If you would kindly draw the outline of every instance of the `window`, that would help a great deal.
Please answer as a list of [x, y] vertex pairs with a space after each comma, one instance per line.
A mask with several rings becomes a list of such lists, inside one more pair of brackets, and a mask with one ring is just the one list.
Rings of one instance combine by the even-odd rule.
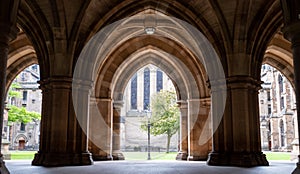
[[268, 115], [271, 115], [272, 110], [271, 109], [271, 105], [269, 103], [268, 108]]
[[150, 70], [149, 68], [145, 68], [144, 73], [144, 108], [143, 106], [144, 110], [148, 110], [150, 105]]
[[157, 80], [156, 83], [157, 81], [156, 88], [158, 89], [156, 89], [158, 93], [162, 88], [163, 90], [163, 75], [162, 71], [158, 70], [157, 71], [157, 75], [156, 73], [157, 77], [156, 76]]
[[270, 101], [271, 101], [271, 98], [270, 91], [267, 91], [267, 100]]
[[25, 81], [26, 80], [25, 77], [25, 73], [21, 73], [21, 81]]
[[23, 101], [27, 101], [27, 96], [28, 92], [27, 91], [23, 91]]
[[137, 109], [137, 74], [135, 74], [131, 80], [131, 109]]
[[280, 120], [280, 129], [281, 141], [281, 145], [282, 147], [285, 146], [285, 140], [284, 129], [284, 125], [283, 120]]
[[25, 131], [25, 124], [23, 123], [21, 123], [20, 127], [20, 131]]
[[280, 97], [280, 109], [284, 109], [284, 97], [282, 97], [284, 96]]
[[279, 90], [281, 94], [283, 91], [283, 79], [281, 75], [278, 76]]

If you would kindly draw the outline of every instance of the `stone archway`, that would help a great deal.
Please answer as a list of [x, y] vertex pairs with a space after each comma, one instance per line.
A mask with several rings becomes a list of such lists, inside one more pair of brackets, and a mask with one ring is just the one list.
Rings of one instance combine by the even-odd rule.
[[27, 67], [34, 64], [38, 64], [38, 60], [34, 49], [26, 35], [23, 31], [20, 31], [16, 39], [10, 43], [10, 50], [8, 55], [7, 68], [6, 72], [7, 76], [6, 82], [7, 81], [5, 88], [7, 92], [10, 85], [16, 76]]
[[288, 79], [294, 89], [295, 89], [294, 76], [294, 72], [293, 61], [292, 56], [291, 43], [285, 39], [283, 37], [282, 33], [278, 32], [280, 33], [275, 34], [274, 38], [271, 41], [266, 51], [264, 56], [263, 63], [264, 63], [268, 64], [277, 69]]
[[[211, 76], [209, 80], [214, 81], [218, 75], [219, 80], [218, 85], [225, 85], [218, 69], [220, 65], [212, 57], [217, 55], [214, 51], [208, 51], [210, 45], [204, 45], [202, 41], [200, 47], [197, 42], [186, 43], [184, 38], [184, 34], [190, 34], [194, 29], [189, 29], [185, 30], [186, 33], [180, 33], [173, 32], [177, 39], [173, 39], [166, 37], [152, 36], [141, 33], [140, 28], [136, 31], [127, 33], [116, 32], [116, 35], [112, 35], [113, 32], [121, 30], [118, 25], [124, 25], [128, 28], [137, 26], [130, 26], [130, 19], [118, 22], [112, 25], [112, 30], [104, 28], [105, 35], [100, 35], [90, 41], [93, 47], [88, 47], [83, 51], [82, 56], [91, 60], [78, 60], [79, 64], [74, 73], [75, 83], [74, 89], [81, 88], [76, 85], [84, 82], [88, 87], [89, 81], [95, 82], [93, 89], [96, 89], [91, 93], [94, 103], [94, 108], [98, 109], [102, 118], [102, 123], [105, 130], [100, 131], [102, 136], [94, 135], [104, 138], [106, 141], [95, 146], [90, 147], [99, 160], [110, 159], [112, 154], [114, 160], [124, 159], [119, 149], [119, 133], [120, 109], [122, 106], [122, 101], [116, 100], [122, 98], [122, 88], [125, 89], [124, 82], [128, 82], [130, 75], [129, 71], [127, 75], [127, 79], [122, 79], [123, 86], [117, 83], [113, 80], [120, 77], [116, 76], [117, 71], [124, 73], [122, 70], [122, 62], [127, 66], [130, 62], [130, 57], [136, 53], [139, 54], [138, 50], [144, 50], [148, 51], [152, 49], [172, 55], [172, 58], [165, 58], [169, 56], [161, 56], [165, 62], [176, 65], [173, 70], [169, 75], [175, 83], [177, 90], [181, 89], [178, 94], [184, 108], [182, 112], [186, 115], [188, 120], [189, 140], [189, 155], [189, 160], [200, 160], [207, 159], [211, 145], [209, 145], [211, 137], [211, 124], [208, 118], [210, 108], [209, 91], [206, 82], [209, 75], [206, 71], [213, 70], [216, 76]], [[81, 105], [79, 113], [84, 115], [90, 109], [85, 105], [83, 110]], [[158, 67], [168, 70], [168, 64], [163, 62], [158, 62], [164, 66], [159, 65]], [[135, 68], [139, 68], [144, 64], [140, 61], [136, 61]], [[83, 95], [76, 92], [76, 89], [73, 94], [76, 98]], [[181, 81], [174, 76], [174, 72], [179, 74]], [[90, 123], [94, 124], [96, 119], [92, 117]], [[84, 101], [89, 100], [90, 96], [84, 97]], [[108, 146], [113, 141], [112, 147], [98, 148]], [[163, 27], [159, 33], [165, 34]], [[97, 37], [104, 43], [99, 44]], [[220, 121], [220, 116], [215, 121], [216, 123]], [[153, 58], [148, 60], [155, 62], [156, 59]], [[94, 115], [96, 111], [89, 111]], [[181, 25], [171, 20], [176, 25]], [[205, 55], [212, 59], [206, 59]], [[110, 133], [110, 129], [113, 129], [113, 133]], [[98, 127], [102, 124], [97, 122]], [[216, 95], [218, 90], [214, 89]], [[219, 109], [223, 107], [220, 103]], [[138, 58], [143, 58], [142, 54]], [[75, 108], [80, 105], [75, 104]], [[187, 103], [187, 108], [184, 104], [183, 103]], [[161, 19], [166, 16], [160, 16]], [[131, 38], [127, 36], [132, 34]], [[204, 138], [199, 135], [205, 135]], [[215, 82], [210, 85], [214, 86]], [[91, 132], [96, 130], [90, 129]], [[133, 60], [137, 60], [136, 56]], [[178, 59], [174, 61], [174, 57]], [[224, 90], [222, 94], [224, 98]], [[115, 87], [117, 85], [117, 92]], [[219, 97], [215, 95], [216, 99]], [[181, 45], [185, 43], [185, 46]], [[83, 68], [90, 67], [86, 69]]]

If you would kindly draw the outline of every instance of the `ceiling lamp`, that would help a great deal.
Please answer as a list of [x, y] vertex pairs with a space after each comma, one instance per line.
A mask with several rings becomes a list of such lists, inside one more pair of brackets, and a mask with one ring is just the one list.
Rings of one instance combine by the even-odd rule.
[[145, 12], [144, 25], [144, 30], [146, 34], [150, 35], [154, 34], [156, 30], [156, 26], [157, 20], [155, 14], [156, 13], [152, 10], [149, 10]]
[[144, 32], [145, 30], [146, 34], [151, 35], [155, 33], [156, 29], [153, 27], [145, 27]]

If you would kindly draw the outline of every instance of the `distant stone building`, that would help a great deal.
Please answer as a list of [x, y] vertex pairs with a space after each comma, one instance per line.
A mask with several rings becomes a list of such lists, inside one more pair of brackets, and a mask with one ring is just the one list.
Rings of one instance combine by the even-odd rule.
[[295, 97], [294, 90], [289, 81], [276, 69], [268, 65], [263, 65], [261, 75], [261, 79], [264, 83], [262, 84], [262, 88], [259, 92], [259, 101], [261, 126], [261, 136], [262, 148], [263, 150], [280, 151], [293, 151], [293, 146], [298, 146], [298, 143], [295, 144], [297, 137], [297, 131], [295, 126], [296, 122], [296, 114]]
[[[37, 82], [40, 78], [39, 73], [39, 65], [32, 65], [20, 73], [16, 78], [14, 82], [18, 83], [22, 87], [15, 89], [21, 93], [21, 98], [11, 97], [7, 97], [8, 105], [14, 105], [20, 107], [25, 107], [29, 111], [33, 111], [41, 114], [41, 107], [42, 97], [41, 90], [37, 87], [39, 86]], [[10, 149], [17, 150], [37, 150], [39, 146], [40, 124], [40, 120], [35, 120], [32, 122], [25, 124], [16, 122], [12, 123], [8, 122], [6, 117], [4, 120], [3, 134], [2, 138], [10, 142]]]
[[[121, 111], [121, 147], [123, 151], [145, 151], [147, 147], [147, 132], [140, 129], [142, 122], [147, 120], [147, 112], [149, 112], [151, 99], [152, 95], [161, 90], [166, 90], [175, 91], [175, 89], [172, 82], [167, 75], [155, 66], [150, 64], [144, 67], [135, 73], [129, 82], [125, 90], [124, 95], [124, 106]], [[151, 136], [151, 151], [164, 151], [166, 147], [167, 141], [167, 136], [163, 135], [157, 136]], [[171, 140], [170, 146], [170, 150], [177, 151], [178, 145], [178, 135], [174, 134]]]

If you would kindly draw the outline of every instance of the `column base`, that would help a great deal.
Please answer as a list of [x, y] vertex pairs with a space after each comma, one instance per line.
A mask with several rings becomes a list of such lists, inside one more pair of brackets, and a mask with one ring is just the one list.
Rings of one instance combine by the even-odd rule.
[[213, 152], [209, 154], [207, 163], [208, 165], [219, 166], [237, 166], [244, 167], [263, 166], [269, 166], [269, 164], [266, 158], [266, 155], [261, 152], [235, 152], [229, 153], [231, 152], [223, 153]]
[[293, 174], [300, 174], [300, 165], [298, 161], [297, 166], [292, 173]]
[[113, 160], [113, 157], [110, 155], [102, 156], [104, 155], [92, 155], [92, 159], [95, 161], [108, 161]]
[[5, 162], [3, 160], [2, 154], [0, 157], [0, 173], [3, 174], [10, 174], [10, 173], [6, 166], [5, 167]]
[[53, 167], [58, 166], [73, 166], [92, 165], [93, 163], [91, 153], [85, 153], [75, 154], [69, 153], [71, 154], [61, 153], [42, 153], [38, 152], [35, 156], [32, 162], [32, 165], [39, 166]]
[[[300, 162], [297, 162], [296, 165], [296, 167], [292, 173], [293, 174], [300, 174]], [[300, 161], [300, 155], [298, 155], [298, 161]]]
[[117, 153], [113, 153], [112, 156], [113, 160], [125, 160], [125, 159], [124, 155], [120, 152], [115, 152]]
[[187, 152], [179, 152], [176, 157], [176, 160], [187, 160], [188, 155]]
[[205, 161], [209, 158], [206, 156], [188, 156], [187, 160], [190, 161]]

